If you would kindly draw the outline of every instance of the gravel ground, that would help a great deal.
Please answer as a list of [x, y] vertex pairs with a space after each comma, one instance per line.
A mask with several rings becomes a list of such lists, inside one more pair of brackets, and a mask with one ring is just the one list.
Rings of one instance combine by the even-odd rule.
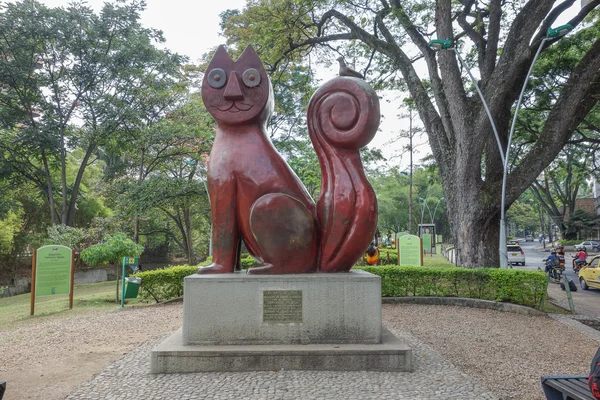
[[[303, 398], [286, 389], [304, 385], [312, 390], [329, 386], [340, 387], [338, 380], [348, 379], [351, 386], [328, 399], [344, 398], [395, 399], [442, 399], [457, 398], [543, 399], [539, 376], [558, 374], [587, 374], [590, 362], [600, 343], [597, 335], [587, 335], [578, 322], [567, 319], [569, 325], [548, 317], [534, 317], [496, 311], [445, 306], [387, 305], [382, 307], [384, 324], [414, 347], [415, 374], [365, 373], [317, 373], [294, 371], [236, 374], [180, 374], [178, 380], [194, 388], [195, 393], [216, 394], [205, 398]], [[71, 393], [71, 398], [109, 398], [103, 395], [88, 397], [105, 382], [110, 387], [133, 380], [147, 379], [148, 384], [154, 381], [163, 388], [169, 388], [173, 376], [147, 374], [148, 352], [152, 345], [182, 325], [182, 303], [160, 306], [131, 308], [46, 322], [2, 332], [0, 336], [0, 376], [8, 385], [4, 400], [28, 399], [61, 400]], [[235, 391], [235, 377], [241, 377], [260, 397], [247, 396]], [[405, 391], [401, 396], [402, 379], [433, 391], [421, 390], [416, 398]], [[454, 395], [434, 389], [438, 385], [456, 385]], [[231, 388], [221, 396], [215, 396], [225, 387]], [[199, 398], [189, 392], [187, 398]], [[315, 395], [308, 398], [328, 398]], [[124, 398], [117, 395], [110, 398]]]
[[130, 307], [109, 312], [102, 312], [30, 325], [12, 330], [0, 331], [0, 380], [7, 381], [7, 389], [3, 400], [14, 400], [29, 399], [50, 400], [63, 399], [81, 383], [90, 380], [110, 364], [149, 340], [178, 329], [182, 324], [182, 303], [147, 307]]
[[474, 377], [502, 399], [544, 399], [539, 378], [544, 375], [553, 375], [588, 374], [591, 361], [600, 343], [581, 333], [577, 330], [549, 317], [535, 317], [490, 310], [464, 308], [448, 306], [394, 305], [383, 305], [383, 318], [385, 325], [396, 330], [406, 330], [420, 340], [434, 348], [470, 376]]

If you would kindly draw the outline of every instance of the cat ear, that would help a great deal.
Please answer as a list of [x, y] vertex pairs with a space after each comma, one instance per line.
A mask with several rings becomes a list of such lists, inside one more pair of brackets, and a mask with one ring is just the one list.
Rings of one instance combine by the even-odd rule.
[[222, 68], [229, 72], [232, 69], [234, 62], [231, 57], [227, 52], [224, 46], [220, 45], [216, 51], [207, 68], [207, 72], [214, 68]]
[[263, 67], [262, 63], [258, 55], [252, 46], [248, 46], [243, 52], [240, 57], [236, 60], [236, 64], [241, 64], [244, 68], [252, 67], [256, 68], [258, 66]]

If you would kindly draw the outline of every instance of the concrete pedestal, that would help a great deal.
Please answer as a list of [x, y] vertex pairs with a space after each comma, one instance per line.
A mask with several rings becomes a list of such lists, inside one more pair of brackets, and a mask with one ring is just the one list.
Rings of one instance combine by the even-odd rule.
[[347, 273], [335, 274], [260, 275], [248, 275], [244, 273], [213, 275], [194, 275], [184, 278], [183, 344], [224, 344], [270, 344], [379, 343], [381, 336], [381, 277], [359, 270]]
[[260, 275], [248, 275], [244, 273], [216, 275], [194, 275], [186, 277], [184, 283], [184, 326], [152, 351], [151, 369], [153, 373], [165, 373], [219, 371], [247, 371], [285, 369], [314, 370], [357, 370], [410, 371], [412, 358], [410, 349], [386, 330], [382, 336], [381, 313], [381, 284], [378, 276], [359, 270], [338, 274]]

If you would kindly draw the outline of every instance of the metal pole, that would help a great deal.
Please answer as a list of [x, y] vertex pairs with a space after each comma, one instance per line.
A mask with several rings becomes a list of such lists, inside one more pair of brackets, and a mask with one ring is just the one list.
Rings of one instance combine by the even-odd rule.
[[409, 105], [409, 130], [410, 164], [409, 177], [410, 181], [409, 194], [409, 234], [413, 235], [413, 214], [412, 216], [413, 210], [413, 152], [412, 115], [412, 110]]
[[36, 283], [37, 275], [36, 277], [37, 270], [36, 272], [37, 254], [37, 249], [33, 249], [32, 260], [32, 272], [31, 287], [30, 310], [30, 316], [34, 316], [35, 303], [36, 287]]
[[504, 157], [502, 186], [501, 197], [501, 207], [500, 230], [499, 250], [500, 254], [500, 264], [501, 268], [507, 268], [508, 260], [506, 244], [505, 206], [506, 187], [508, 167], [508, 163], [512, 138], [516, 124], [518, 113], [526, 88], [530, 76], [536, 61], [541, 51], [543, 46], [547, 39], [545, 37], [541, 42], [531, 64], [520, 94], [516, 107], [512, 122], [507, 144], [506, 156]]
[[434, 223], [433, 219], [434, 219], [436, 215], [437, 209], [439, 205], [442, 200], [442, 198], [440, 198], [437, 203], [435, 208], [434, 209], [433, 217], [431, 222], [432, 224]]

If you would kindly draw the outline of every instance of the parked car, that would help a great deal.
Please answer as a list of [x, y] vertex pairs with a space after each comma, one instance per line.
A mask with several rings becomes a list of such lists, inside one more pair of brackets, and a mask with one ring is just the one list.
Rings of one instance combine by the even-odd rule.
[[600, 244], [596, 241], [585, 241], [581, 243], [574, 246], [574, 251], [577, 251], [578, 248], [583, 247], [586, 252], [592, 251], [596, 251], [596, 252], [600, 251]]
[[582, 267], [579, 271], [578, 276], [581, 288], [587, 290], [590, 288], [600, 288], [600, 270], [599, 266], [600, 256], [595, 256], [590, 260], [588, 264]]
[[525, 256], [523, 251], [519, 245], [511, 244], [509, 244], [508, 246], [507, 244], [508, 262], [509, 264], [513, 264], [517, 265], [520, 264], [525, 267]]
[[526, 235], [525, 239], [527, 243], [528, 242], [533, 242], [534, 240], [533, 236], [531, 235]]

